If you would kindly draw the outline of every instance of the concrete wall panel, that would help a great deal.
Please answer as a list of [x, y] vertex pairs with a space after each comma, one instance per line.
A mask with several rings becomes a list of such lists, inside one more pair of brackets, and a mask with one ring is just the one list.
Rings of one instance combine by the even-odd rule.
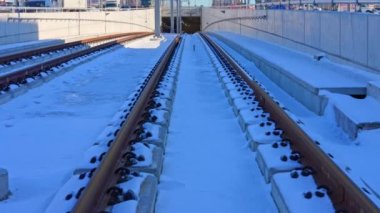
[[368, 47], [368, 64], [370, 67], [374, 67], [380, 70], [380, 16], [376, 15], [369, 15], [368, 18], [368, 42], [369, 40]]
[[[0, 44], [19, 42], [42, 39], [60, 38], [71, 37], [81, 35], [94, 35], [103, 34], [106, 30], [107, 33], [141, 31], [153, 31], [154, 27], [154, 14], [153, 9], [146, 9], [148, 10], [130, 11], [111, 11], [106, 13], [104, 12], [83, 12], [79, 13], [75, 12], [37, 13], [33, 13], [7, 14], [7, 17], [0, 13]], [[20, 15], [20, 21], [14, 20], [8, 20], [8, 16], [11, 18], [18, 18]]]
[[320, 24], [321, 26], [320, 19], [320, 13], [316, 12], [308, 12], [306, 13], [305, 14], [305, 44], [309, 45], [316, 48], [320, 48]]
[[275, 11], [273, 10], [269, 11], [268, 12], [268, 22], [267, 20], [268, 24], [267, 22], [268, 28], [268, 32], [273, 33], [275, 33]]
[[282, 11], [276, 10], [275, 13], [275, 24], [274, 22], [275, 26], [274, 33], [280, 36], [284, 35], [283, 34], [283, 18], [282, 20], [283, 15]]
[[298, 12], [290, 11], [284, 11], [283, 22], [284, 27], [283, 28], [283, 36], [289, 39], [299, 42], [304, 42], [304, 28], [305, 30], [304, 24], [305, 26], [304, 17], [304, 12], [302, 11], [296, 11]]
[[321, 49], [330, 53], [338, 55], [340, 54], [340, 18], [339, 13], [329, 12], [321, 12], [320, 17], [321, 15]]
[[367, 32], [368, 32], [367, 25], [368, 27], [367, 21], [367, 17], [365, 14], [343, 13], [341, 15], [341, 39], [340, 37], [341, 45], [341, 52], [340, 50], [342, 56], [351, 60], [359, 62], [365, 65], [367, 64]]
[[[313, 54], [320, 52], [325, 52], [331, 55], [331, 59], [349, 64], [363, 65], [380, 73], [380, 16], [370, 14], [331, 12], [307, 11], [272, 10], [266, 11], [261, 10], [257, 11], [242, 9], [230, 9], [232, 12], [225, 8], [225, 13], [220, 13], [221, 9], [213, 9], [203, 8], [202, 13], [202, 25], [206, 27], [206, 23], [210, 23], [215, 21], [234, 17], [259, 16], [268, 14], [268, 20], [263, 20], [243, 21], [243, 23], [249, 27], [242, 27], [241, 34], [247, 36], [278, 44], [293, 49]], [[212, 31], [219, 31], [240, 32], [240, 29], [236, 29], [235, 24], [226, 21], [218, 24], [218, 28], [212, 28], [206, 29]]]

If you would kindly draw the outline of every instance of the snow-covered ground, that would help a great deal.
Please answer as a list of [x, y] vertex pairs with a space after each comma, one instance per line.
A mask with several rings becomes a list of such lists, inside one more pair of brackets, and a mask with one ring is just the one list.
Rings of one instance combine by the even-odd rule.
[[[274, 83], [256, 67], [254, 63], [250, 61], [221, 41], [216, 38], [213, 39], [220, 45], [231, 55], [240, 62], [242, 66], [258, 80], [292, 113], [303, 123], [302, 127], [311, 135], [313, 139], [317, 140], [324, 151], [332, 156], [332, 158], [342, 169], [351, 178], [361, 187], [363, 187], [370, 191], [370, 197], [380, 206], [380, 181], [378, 181], [380, 174], [380, 164], [378, 164], [378, 152], [380, 148], [378, 141], [380, 137], [380, 129], [361, 131], [355, 140], [350, 139], [347, 135], [341, 128], [337, 126], [333, 109], [334, 102], [340, 102], [339, 104], [344, 105], [350, 109], [351, 113], [363, 118], [363, 116], [367, 118], [378, 111], [375, 104], [366, 104], [374, 101], [370, 98], [361, 102], [365, 109], [360, 108], [356, 105], [352, 105], [353, 102], [348, 100], [353, 98], [336, 94], [325, 91], [330, 101], [323, 116], [318, 116], [308, 110]], [[324, 77], [322, 82], [318, 73], [321, 65], [317, 65], [311, 60], [312, 56], [294, 51], [254, 39], [230, 33], [219, 33], [238, 43], [244, 47], [255, 49], [259, 55], [265, 56], [267, 58], [273, 58], [274, 62], [278, 64], [286, 64], [290, 69], [300, 71], [307, 66], [309, 70], [298, 77], [308, 76], [309, 81], [318, 84], [329, 84]], [[345, 72], [352, 79], [356, 76], [360, 81], [380, 78], [380, 76], [344, 66], [336, 64], [327, 60], [324, 63], [326, 69], [330, 68], [337, 72]], [[332, 82], [337, 81], [339, 82], [343, 79], [331, 78], [327, 79]], [[291, 58], [291, 63], [286, 63], [286, 58]], [[280, 58], [282, 54], [284, 58]], [[311, 73], [309, 77], [307, 73]]]
[[[12, 194], [8, 200], [0, 202], [0, 212], [43, 212], [57, 191], [72, 175], [73, 170], [83, 158], [83, 154], [94, 142], [128, 96], [161, 55], [174, 36], [166, 34], [163, 40], [154, 40], [147, 38], [129, 43], [126, 47], [117, 49], [88, 62], [74, 67], [69, 71], [0, 105], [0, 168], [8, 169], [10, 177], [10, 189]], [[255, 161], [255, 153], [250, 150], [238, 122], [218, 80], [215, 68], [202, 41], [198, 35], [185, 35], [183, 40], [185, 47], [181, 58], [179, 74], [167, 142], [163, 172], [160, 178], [159, 191], [156, 206], [156, 213], [177, 212], [275, 212], [277, 209], [270, 195], [270, 185], [266, 184]], [[292, 113], [303, 123], [303, 127], [341, 167], [359, 186], [364, 187], [376, 195], [380, 190], [380, 183], [378, 179], [380, 167], [377, 163], [377, 152], [380, 148], [380, 130], [360, 132], [357, 139], [353, 141], [336, 125], [332, 103], [328, 105], [324, 116], [318, 116], [308, 110], [271, 81], [250, 61], [216, 39], [219, 44], [240, 62], [242, 66], [254, 76]], [[235, 40], [246, 46], [253, 45], [236, 35]], [[275, 48], [263, 42], [259, 48], [270, 50]], [[326, 95], [337, 101], [342, 101], [336, 95], [327, 92]], [[289, 66], [298, 66], [297, 59], [293, 58]], [[301, 57], [303, 66], [311, 56]], [[344, 68], [330, 63], [329, 67]], [[310, 82], [317, 79], [306, 75]], [[367, 74], [364, 79], [371, 78], [372, 74]], [[270, 52], [266, 52], [266, 56], [271, 57]], [[280, 59], [276, 62], [283, 62], [287, 60]]]
[[40, 45], [47, 42], [60, 41], [57, 39], [44, 39], [46, 40], [41, 40], [33, 41], [23, 42], [8, 44], [3, 44], [0, 46], [0, 50], [9, 49], [17, 47], [23, 47], [31, 45]]
[[55, 45], [59, 44], [64, 43], [64, 40], [56, 39], [44, 39], [46, 40], [41, 40], [25, 42], [16, 43], [8, 44], [1, 44], [0, 47], [0, 56], [3, 55], [7, 55], [11, 53], [20, 52], [29, 49], [39, 48], [51, 45]]
[[12, 194], [9, 199], [0, 203], [0, 212], [43, 212], [55, 193], [71, 175], [75, 166], [82, 157], [84, 151], [91, 145], [106, 126], [109, 121], [141, 79], [149, 70], [150, 66], [156, 62], [172, 39], [171, 34], [160, 40], [153, 40], [149, 37], [129, 43], [123, 48], [119, 48], [102, 56], [73, 68], [68, 72], [50, 81], [32, 89], [0, 106], [0, 167], [8, 170], [10, 178], [10, 190]]
[[49, 53], [45, 53], [41, 55], [36, 56], [32, 56], [32, 59], [22, 59], [21, 61], [13, 62], [9, 65], [0, 64], [0, 77], [9, 74], [18, 70], [25, 69], [47, 61], [62, 57], [88, 48], [91, 46], [89, 45], [79, 45], [72, 48], [68, 48], [58, 51], [51, 52]]
[[174, 212], [188, 213], [201, 212], [275, 212], [276, 208], [270, 196], [269, 187], [265, 182], [254, 160], [254, 153], [249, 150], [247, 143], [224, 93], [217, 77], [215, 69], [198, 35], [184, 36], [185, 48], [181, 60], [177, 90], [170, 124], [163, 171], [156, 205], [156, 213]]

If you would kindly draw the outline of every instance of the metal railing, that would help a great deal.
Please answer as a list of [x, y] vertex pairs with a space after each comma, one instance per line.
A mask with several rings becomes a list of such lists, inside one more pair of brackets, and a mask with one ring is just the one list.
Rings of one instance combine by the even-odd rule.
[[[181, 11], [181, 15], [184, 16], [200, 16], [201, 14], [202, 7], [192, 7], [182, 6]], [[170, 16], [170, 8], [166, 7], [162, 7], [161, 12], [162, 16]], [[177, 9], [175, 8], [174, 8], [174, 13], [175, 17], [177, 13]]]
[[282, 0], [284, 1], [278, 0], [256, 0], [256, 4], [250, 4], [232, 5], [234, 4], [228, 5], [215, 5], [211, 6], [212, 8], [225, 9], [239, 9], [250, 8], [254, 8], [261, 5], [285, 5], [289, 4], [293, 5], [308, 4], [322, 5], [333, 4], [368, 4], [379, 5], [380, 7], [380, 0]]
[[10, 6], [12, 7], [6, 6], [0, 6], [0, 13], [37, 13], [37, 12], [41, 13], [47, 12], [45, 13], [52, 12], [89, 12], [110, 11], [128, 11], [143, 10], [152, 8], [154, 7], [150, 7], [130, 8], [121, 8], [117, 7], [113, 8], [90, 8], [70, 7], [16, 7]]

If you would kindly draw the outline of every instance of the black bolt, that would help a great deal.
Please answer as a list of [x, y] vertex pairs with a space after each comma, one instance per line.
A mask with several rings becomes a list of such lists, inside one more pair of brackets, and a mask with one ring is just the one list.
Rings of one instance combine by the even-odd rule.
[[81, 194], [85, 188], [86, 187], [81, 187], [77, 193], [75, 197], [77, 198], [75, 199], [79, 199], [79, 198]]
[[280, 160], [281, 158], [281, 162], [282, 161], [286, 162], [288, 159], [286, 155], [282, 155], [284, 156], [281, 156]]
[[137, 158], [138, 161], [145, 161], [145, 157], [143, 155], [139, 155]]
[[103, 152], [99, 157], [99, 161], [102, 161], [103, 157], [105, 156], [106, 152]]
[[139, 177], [141, 175], [137, 172], [132, 172], [132, 175], [136, 177]]
[[291, 177], [295, 179], [299, 177], [299, 175], [297, 171], [294, 171], [290, 173]]
[[312, 197], [312, 193], [310, 192], [306, 192], [308, 193], [304, 193], [304, 197], [307, 199], [311, 199]]
[[94, 156], [90, 159], [90, 163], [92, 163], [92, 164], [96, 162], [97, 159], [96, 156]]
[[115, 174], [120, 174], [122, 176], [129, 175], [130, 174], [130, 170], [128, 168], [124, 167], [119, 167], [115, 172]]
[[114, 136], [118, 136], [117, 135], [119, 131], [119, 129], [118, 129], [114, 132]]
[[325, 194], [324, 193], [320, 191], [316, 191], [315, 194], [317, 197], [324, 197]]
[[291, 154], [289, 158], [293, 161], [297, 161], [299, 158], [299, 154]]
[[280, 144], [282, 147], [286, 147], [288, 144], [288, 142], [284, 140], [283, 139], [280, 143]]
[[313, 170], [310, 168], [307, 167], [303, 169], [301, 173], [301, 175], [306, 177], [312, 174], [313, 174]]
[[146, 135], [147, 139], [149, 137], [152, 137], [152, 133], [151, 132], [147, 132]]
[[86, 174], [87, 173], [82, 173], [79, 175], [79, 179], [81, 179], [81, 180], [85, 178]]
[[96, 168], [93, 168], [88, 174], [88, 176], [90, 179], [96, 170]]
[[65, 198], [65, 200], [69, 200], [73, 197], [72, 193], [68, 194], [67, 194]]
[[113, 140], [109, 140], [111, 141], [108, 141], [107, 146], [110, 147], [113, 142]]
[[156, 122], [158, 118], [156, 117], [158, 116], [152, 116], [151, 119], [152, 122]]
[[137, 200], [137, 196], [135, 194], [132, 190], [128, 190], [123, 196], [123, 201], [133, 200]]

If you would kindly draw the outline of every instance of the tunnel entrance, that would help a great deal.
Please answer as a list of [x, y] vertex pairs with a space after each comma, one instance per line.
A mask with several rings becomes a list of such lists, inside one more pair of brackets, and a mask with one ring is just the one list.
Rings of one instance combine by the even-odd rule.
[[[185, 33], [192, 34], [201, 30], [201, 18], [198, 16], [183, 16], [182, 19], [182, 31]], [[170, 17], [162, 17], [162, 32], [166, 33], [170, 33]], [[176, 29], [176, 17], [174, 17], [174, 29]]]

